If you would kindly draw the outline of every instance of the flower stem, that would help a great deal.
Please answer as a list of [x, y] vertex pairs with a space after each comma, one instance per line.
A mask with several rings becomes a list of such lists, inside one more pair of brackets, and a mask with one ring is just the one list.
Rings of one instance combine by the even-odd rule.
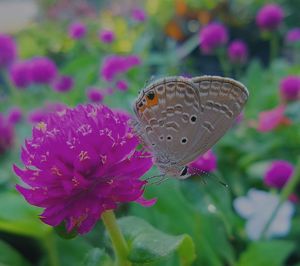
[[276, 216], [281, 206], [288, 198], [293, 192], [295, 189], [297, 185], [300, 180], [300, 157], [298, 157], [297, 162], [297, 163], [294, 174], [293, 175], [288, 182], [281, 191], [279, 200], [278, 204], [274, 210], [268, 221], [265, 225], [261, 234], [261, 239], [266, 239], [267, 235], [267, 232], [272, 222]]
[[277, 57], [278, 53], [278, 38], [275, 32], [273, 33], [272, 33], [270, 41], [270, 63]]
[[110, 211], [105, 211], [102, 215], [102, 219], [108, 233], [112, 242], [112, 245], [115, 253], [116, 259], [116, 266], [132, 266], [131, 262], [127, 260], [128, 252], [128, 247], [123, 235], [117, 223], [116, 218], [113, 211], [109, 210]]
[[230, 75], [230, 69], [229, 69], [230, 67], [226, 59], [226, 54], [224, 49], [223, 48], [219, 48], [216, 50], [216, 54], [220, 64], [221, 68], [223, 72], [223, 75], [227, 77]]
[[51, 229], [46, 235], [44, 239], [44, 246], [48, 256], [49, 264], [51, 266], [58, 266], [60, 265], [58, 256], [57, 249], [55, 245], [55, 241], [54, 237], [55, 237], [53, 232]]

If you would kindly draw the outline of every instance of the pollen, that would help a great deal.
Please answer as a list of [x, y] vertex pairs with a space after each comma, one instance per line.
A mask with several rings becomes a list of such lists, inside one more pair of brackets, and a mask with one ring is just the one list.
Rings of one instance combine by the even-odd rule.
[[47, 128], [47, 124], [44, 122], [40, 122], [36, 125], [36, 129], [41, 130], [44, 134], [46, 132]]
[[88, 157], [88, 152], [86, 151], [81, 151], [79, 155], [80, 161], [87, 160], [85, 159], [90, 159], [89, 155]]

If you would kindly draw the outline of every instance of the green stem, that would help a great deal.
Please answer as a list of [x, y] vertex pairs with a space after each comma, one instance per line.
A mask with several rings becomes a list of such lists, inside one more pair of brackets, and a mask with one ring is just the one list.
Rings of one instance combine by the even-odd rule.
[[102, 215], [102, 219], [108, 233], [112, 242], [112, 245], [115, 253], [116, 259], [116, 266], [132, 266], [131, 262], [127, 260], [128, 254], [128, 247], [123, 235], [117, 223], [116, 218], [113, 211], [109, 210], [111, 211], [105, 211]]
[[226, 56], [225, 49], [221, 48], [220, 48], [216, 50], [216, 53], [221, 66], [221, 68], [223, 72], [224, 76], [228, 77], [230, 74], [230, 69], [229, 69], [230, 67], [227, 60], [226, 61]]
[[270, 41], [270, 63], [277, 57], [278, 53], [278, 38], [276, 32], [272, 33]]
[[267, 232], [272, 222], [276, 216], [281, 206], [288, 198], [293, 192], [295, 189], [297, 185], [300, 180], [300, 157], [298, 157], [297, 163], [295, 171], [293, 175], [285, 186], [282, 190], [280, 194], [279, 202], [278, 204], [272, 213], [268, 221], [265, 225], [262, 232], [261, 237], [261, 239], [266, 239], [267, 235]]
[[47, 233], [45, 238], [44, 239], [44, 246], [46, 250], [48, 257], [49, 265], [52, 266], [58, 266], [60, 265], [58, 255], [57, 249], [55, 243], [55, 236], [53, 232], [53, 230], [52, 230], [48, 233]]

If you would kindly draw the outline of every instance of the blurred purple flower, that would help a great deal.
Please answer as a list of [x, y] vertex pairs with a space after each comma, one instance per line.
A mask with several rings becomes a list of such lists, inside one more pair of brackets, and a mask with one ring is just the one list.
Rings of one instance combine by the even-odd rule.
[[115, 39], [115, 35], [113, 31], [109, 30], [102, 30], [99, 35], [100, 40], [104, 43], [112, 43]]
[[285, 42], [288, 43], [292, 43], [300, 41], [300, 28], [294, 28], [290, 30], [289, 30], [286, 35], [285, 38]]
[[87, 94], [88, 99], [92, 102], [99, 103], [103, 101], [104, 97], [104, 93], [100, 90], [98, 88], [92, 87], [88, 89], [86, 94]]
[[38, 123], [44, 120], [46, 116], [46, 113], [44, 109], [40, 108], [32, 110], [28, 113], [28, 121], [33, 124], [34, 124]]
[[259, 113], [259, 117], [257, 130], [261, 132], [268, 132], [273, 130], [277, 128], [278, 126], [283, 125], [288, 125], [291, 123], [289, 119], [288, 118], [284, 116], [285, 108], [285, 107], [281, 105], [271, 110], [266, 111]]
[[21, 121], [23, 115], [22, 111], [20, 107], [14, 106], [16, 107], [12, 107], [9, 111], [8, 116], [8, 121], [12, 123], [13, 124], [15, 124]]
[[17, 47], [13, 38], [10, 36], [6, 34], [1, 34], [0, 32], [0, 69], [9, 67], [17, 57]]
[[31, 60], [31, 77], [33, 82], [37, 84], [50, 84], [56, 78], [57, 74], [57, 68], [54, 62], [50, 59], [46, 57], [36, 57]]
[[300, 77], [298, 76], [286, 76], [288, 77], [284, 77], [280, 82], [280, 94], [283, 100], [288, 101], [295, 100], [299, 99], [300, 93]]
[[102, 63], [100, 74], [105, 81], [113, 81], [114, 78], [119, 74], [125, 73], [126, 72], [130, 69], [137, 65], [141, 64], [141, 61], [139, 57], [135, 55], [124, 56], [112, 55], [107, 57], [106, 57]]
[[228, 56], [231, 62], [233, 63], [242, 64], [246, 62], [248, 55], [248, 50], [247, 46], [245, 42], [240, 40], [236, 40], [231, 42], [228, 48]]
[[66, 92], [70, 91], [73, 87], [74, 85], [74, 81], [72, 77], [64, 75], [59, 77], [53, 82], [52, 87], [55, 91], [62, 92]]
[[128, 83], [124, 80], [118, 80], [116, 83], [116, 88], [121, 91], [127, 91], [128, 89]]
[[[271, 217], [274, 211], [277, 207], [280, 200], [278, 195], [255, 189], [248, 190], [247, 196], [239, 197], [234, 200], [234, 207], [237, 213], [241, 216], [247, 220], [246, 225], [246, 232], [248, 236], [251, 240], [257, 240], [260, 238], [264, 228]], [[291, 220], [295, 209], [292, 203], [287, 201], [281, 204], [278, 211], [276, 216], [273, 219], [266, 232], [266, 236], [270, 238], [278, 236], [283, 236], [287, 235], [290, 229], [291, 225]]]
[[12, 147], [14, 140], [14, 131], [13, 124], [5, 117], [0, 113], [0, 156], [5, 152]]
[[31, 66], [30, 61], [21, 61], [13, 63], [13, 64], [10, 69], [9, 73], [10, 79], [15, 87], [19, 88], [20, 89], [24, 89], [31, 85], [32, 80], [31, 77]]
[[217, 159], [215, 155], [212, 151], [213, 150], [208, 150], [206, 153], [198, 157], [195, 161], [190, 164], [189, 165], [191, 174], [196, 174], [200, 172], [200, 174], [204, 172], [212, 172], [216, 170], [217, 168]]
[[271, 3], [272, 4], [267, 4], [260, 9], [256, 17], [256, 22], [259, 27], [264, 30], [276, 30], [282, 21], [284, 16], [284, 12], [281, 6]]
[[73, 109], [68, 108], [62, 113], [49, 115], [46, 120], [38, 124], [33, 128], [32, 139], [26, 141], [26, 145], [22, 150], [21, 156], [25, 169], [14, 166], [15, 173], [27, 184], [27, 188], [17, 185], [17, 189], [31, 205], [45, 208], [40, 217], [43, 222], [52, 226], [57, 226], [64, 223], [68, 232], [75, 230], [81, 234], [89, 232], [100, 218], [102, 213], [107, 210], [116, 209], [119, 203], [131, 202], [133, 201], [142, 202], [147, 206], [155, 204], [155, 200], [145, 201], [143, 194], [146, 181], [139, 180], [141, 176], [152, 167], [152, 159], [141, 155], [142, 151], [136, 151], [139, 141], [133, 134], [127, 124], [127, 120], [115, 114], [105, 106], [89, 105], [85, 106], [79, 106]]
[[86, 25], [81, 22], [75, 22], [71, 24], [70, 23], [68, 33], [69, 31], [69, 37], [75, 40], [81, 39], [85, 37], [87, 30]]
[[203, 27], [200, 32], [199, 39], [201, 49], [203, 53], [208, 54], [212, 53], [215, 49], [227, 43], [228, 39], [228, 35], [227, 30], [225, 26], [219, 23], [215, 22], [213, 22]]
[[147, 18], [147, 16], [144, 10], [140, 8], [134, 8], [131, 13], [131, 18], [134, 20], [138, 22], [144, 22]]
[[281, 189], [280, 188], [284, 187], [284, 186], [292, 175], [294, 170], [294, 168], [292, 164], [286, 161], [282, 160], [279, 160], [272, 162], [268, 168], [267, 169], [264, 176], [264, 183], [269, 186], [272, 187]]
[[31, 111], [28, 115], [28, 120], [30, 123], [35, 124], [44, 121], [49, 113], [63, 113], [64, 111], [67, 107], [65, 104], [57, 102], [47, 102], [44, 107], [38, 108]]

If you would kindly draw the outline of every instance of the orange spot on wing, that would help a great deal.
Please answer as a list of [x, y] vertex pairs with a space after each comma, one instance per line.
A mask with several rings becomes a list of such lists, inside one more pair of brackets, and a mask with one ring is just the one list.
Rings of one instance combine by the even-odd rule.
[[156, 93], [153, 99], [150, 99], [146, 97], [146, 105], [145, 103], [142, 107], [138, 107], [138, 111], [141, 113], [143, 113], [145, 110], [146, 109], [151, 107], [154, 106], [158, 105], [158, 96]]

